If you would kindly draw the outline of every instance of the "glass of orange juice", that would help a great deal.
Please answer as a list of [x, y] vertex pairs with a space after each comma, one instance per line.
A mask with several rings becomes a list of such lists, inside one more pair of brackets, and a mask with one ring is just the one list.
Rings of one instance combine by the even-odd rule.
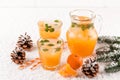
[[92, 55], [94, 49], [96, 45], [98, 36], [97, 32], [95, 28], [95, 22], [94, 22], [96, 18], [96, 15], [94, 14], [95, 13], [89, 10], [75, 10], [70, 12], [71, 21], [71, 25], [69, 29], [66, 34], [67, 42], [68, 42], [68, 46], [70, 50], [70, 51], [72, 54], [76, 54], [84, 58], [84, 57], [88, 57], [88, 56]]
[[42, 63], [43, 68], [49, 70], [53, 70], [57, 69], [58, 65], [59, 67], [61, 55], [63, 50], [63, 40], [61, 39], [39, 39], [37, 45], [38, 43], [38, 48], [40, 56]]
[[39, 21], [38, 24], [40, 37], [45, 39], [49, 39], [50, 38], [55, 39], [59, 37], [60, 35], [61, 30], [62, 22], [61, 20], [42, 20], [44, 21]]

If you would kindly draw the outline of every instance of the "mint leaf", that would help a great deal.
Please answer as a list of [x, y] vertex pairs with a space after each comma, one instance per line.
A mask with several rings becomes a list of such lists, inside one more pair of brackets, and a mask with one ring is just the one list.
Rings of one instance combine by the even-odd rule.
[[54, 46], [54, 44], [48, 44], [48, 46]]
[[84, 31], [86, 29], [85, 25], [81, 25], [81, 29]]
[[48, 51], [48, 49], [43, 49], [43, 51]]
[[59, 47], [55, 49], [57, 50], [55, 51], [60, 51], [62, 49]]
[[76, 25], [76, 23], [72, 23], [71, 27], [75, 27]]
[[46, 28], [45, 31], [48, 32], [49, 30], [50, 29]]
[[54, 32], [54, 28], [52, 28], [48, 30], [51, 32]]
[[61, 41], [59, 40], [58, 39], [57, 44], [61, 44]]
[[45, 39], [44, 42], [49, 42], [49, 40]]
[[87, 27], [89, 30], [92, 26], [93, 28], [93, 23], [89, 24], [88, 23]]
[[54, 20], [54, 22], [59, 22], [59, 20]]

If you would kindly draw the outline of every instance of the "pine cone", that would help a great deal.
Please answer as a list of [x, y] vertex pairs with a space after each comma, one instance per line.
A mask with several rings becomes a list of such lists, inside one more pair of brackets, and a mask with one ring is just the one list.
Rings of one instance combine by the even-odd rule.
[[87, 77], [91, 78], [96, 76], [99, 71], [99, 65], [95, 62], [96, 61], [91, 59], [91, 57], [89, 60], [88, 58], [85, 62], [85, 65], [84, 63], [82, 67], [82, 71]]
[[16, 47], [14, 51], [13, 49], [13, 52], [11, 54], [11, 59], [14, 63], [19, 64], [23, 64], [26, 58], [25, 57], [25, 51], [21, 48]]
[[25, 35], [20, 35], [19, 39], [17, 43], [17, 46], [23, 48], [24, 50], [28, 50], [32, 48], [33, 46], [33, 44], [30, 36], [29, 35], [28, 36], [26, 32]]

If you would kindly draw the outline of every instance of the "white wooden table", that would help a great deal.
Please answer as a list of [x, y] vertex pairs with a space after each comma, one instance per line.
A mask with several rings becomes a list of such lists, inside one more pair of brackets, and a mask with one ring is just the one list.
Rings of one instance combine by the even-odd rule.
[[[36, 48], [36, 42], [39, 37], [38, 27], [37, 24], [38, 20], [45, 18], [49, 19], [53, 18], [54, 19], [61, 19], [63, 22], [61, 37], [65, 40], [65, 34], [70, 25], [70, 21], [69, 12], [72, 10], [77, 9], [79, 8], [0, 8], [0, 80], [88, 80], [90, 79], [85, 77], [71, 78], [64, 78], [60, 76], [57, 72], [58, 71], [47, 71], [43, 69], [40, 67], [33, 71], [30, 70], [29, 67], [23, 70], [19, 70], [17, 65], [13, 63], [12, 62], [10, 59], [10, 54], [14, 48], [15, 48], [17, 39], [20, 34], [24, 34], [24, 32], [27, 32], [32, 38]], [[100, 35], [115, 35], [120, 36], [120, 9], [118, 8], [86, 8], [92, 10], [99, 14], [103, 17], [103, 26]], [[116, 72], [118, 73], [111, 74], [99, 73], [97, 77], [96, 77], [91, 80], [118, 80], [119, 78], [120, 72]], [[27, 54], [27, 58], [30, 59], [37, 57], [38, 57], [38, 53], [37, 48], [30, 52], [26, 52]], [[63, 59], [66, 58], [69, 54], [68, 52], [64, 52], [62, 56], [62, 62], [64, 62]]]

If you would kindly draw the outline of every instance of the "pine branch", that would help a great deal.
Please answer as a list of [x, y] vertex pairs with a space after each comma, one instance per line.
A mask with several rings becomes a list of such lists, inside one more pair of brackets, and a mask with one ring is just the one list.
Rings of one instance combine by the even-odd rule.
[[98, 55], [97, 56], [96, 60], [99, 62], [108, 62], [112, 61], [111, 57], [113, 53], [108, 53], [110, 54], [106, 53], [102, 53], [104, 54]]
[[105, 55], [101, 55], [97, 56], [97, 57], [96, 61], [101, 62], [108, 62], [112, 61], [110, 57], [109, 58], [107, 54], [103, 54]]
[[109, 36], [100, 36], [98, 39], [98, 43], [101, 44], [105, 43], [104, 44], [103, 46], [105, 47], [101, 47], [96, 50], [97, 58], [95, 59], [99, 62], [106, 62], [104, 63], [109, 62], [111, 62], [109, 64], [105, 66], [105, 71], [108, 73], [112, 73], [120, 71], [120, 37], [112, 36], [113, 37]]
[[103, 47], [98, 47], [100, 48], [96, 49], [97, 59], [98, 62], [105, 62], [118, 61], [118, 60], [120, 56], [120, 44], [116, 42], [120, 42], [120, 37], [112, 36], [113, 37], [107, 36], [100, 36], [98, 39], [98, 44], [101, 44], [102, 46]]
[[115, 43], [110, 45], [110, 50], [112, 51], [116, 50], [120, 50], [120, 44]]
[[120, 64], [119, 66], [118, 62], [113, 62], [111, 63], [105, 67], [105, 71], [108, 73], [112, 73], [120, 71]]
[[96, 48], [96, 53], [97, 55], [108, 54], [110, 51], [110, 47], [108, 46], [103, 46], [101, 47], [97, 49]]
[[118, 50], [116, 51], [115, 49], [114, 52], [104, 53], [100, 55], [97, 55], [97, 59], [95, 59], [99, 62], [105, 62], [118, 61], [120, 57], [120, 51]]
[[118, 49], [116, 52], [116, 50], [112, 53], [110, 54], [112, 55], [109, 55], [112, 61], [114, 61], [118, 62], [120, 58], [120, 51]]
[[98, 39], [98, 43], [104, 43], [111, 44], [115, 43], [120, 44], [120, 37], [114, 36], [100, 36]]

